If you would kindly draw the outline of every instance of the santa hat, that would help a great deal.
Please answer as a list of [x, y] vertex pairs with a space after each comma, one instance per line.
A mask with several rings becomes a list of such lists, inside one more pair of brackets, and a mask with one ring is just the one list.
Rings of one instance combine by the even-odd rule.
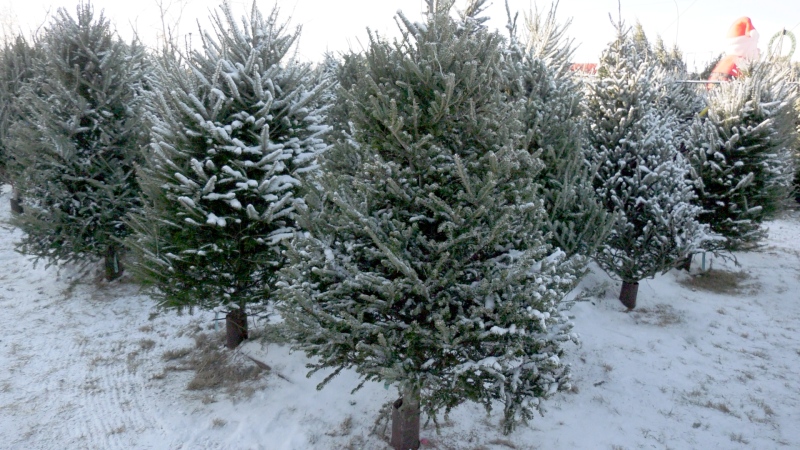
[[750, 18], [745, 16], [738, 19], [733, 24], [729, 29], [726, 38], [735, 38], [744, 36], [756, 38], [758, 37], [758, 33], [755, 29], [752, 23]]
[[759, 34], [753, 25], [749, 17], [741, 17], [735, 21], [728, 31], [727, 35], [728, 47], [727, 51], [728, 55], [734, 55], [749, 59], [755, 59], [759, 58], [758, 43]]

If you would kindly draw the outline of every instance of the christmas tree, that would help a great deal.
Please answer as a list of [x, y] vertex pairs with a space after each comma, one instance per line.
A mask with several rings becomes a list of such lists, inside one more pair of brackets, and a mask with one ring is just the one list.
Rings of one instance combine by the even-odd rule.
[[695, 220], [700, 208], [690, 204], [695, 197], [688, 163], [677, 148], [678, 137], [674, 131], [679, 128], [678, 116], [657, 104], [660, 93], [659, 83], [663, 80], [662, 69], [648, 61], [637, 49], [636, 43], [621, 23], [617, 27], [618, 36], [603, 53], [598, 70], [599, 77], [589, 90], [587, 114], [590, 125], [589, 137], [594, 159], [599, 165], [595, 180], [595, 191], [607, 209], [621, 214], [605, 246], [595, 257], [604, 270], [623, 281], [620, 299], [629, 309], [635, 307], [638, 282], [670, 269], [697, 249], [705, 234], [704, 228]]
[[570, 68], [573, 52], [570, 41], [566, 36], [567, 25], [559, 25], [555, 18], [556, 10], [554, 6], [547, 14], [541, 14], [538, 10], [525, 17], [524, 33], [517, 33], [515, 20], [510, 18], [511, 39], [507, 58], [508, 91], [514, 99], [523, 102], [523, 123], [527, 131], [527, 149], [542, 159], [544, 166], [535, 179], [540, 184], [547, 214], [545, 230], [550, 233], [552, 245], [565, 251], [568, 255], [591, 256], [604, 241], [611, 229], [613, 218], [593, 195], [592, 177], [597, 168], [588, 163], [588, 155], [584, 148], [585, 124], [582, 107], [583, 87]]
[[[21, 94], [23, 85], [33, 77], [36, 59], [41, 57], [35, 42], [31, 44], [22, 35], [17, 35], [13, 40], [5, 42], [4, 46], [0, 52], [0, 182], [11, 183], [12, 179], [9, 172], [22, 169], [15, 165], [9, 152], [10, 138], [9, 129], [12, 123], [22, 120], [21, 107], [17, 100]], [[22, 212], [21, 199], [17, 189], [13, 189], [11, 200], [11, 211], [18, 214]]]
[[781, 203], [792, 193], [792, 179], [794, 175], [794, 153], [797, 143], [794, 106], [796, 91], [787, 81], [787, 73], [781, 65], [766, 62], [753, 64], [741, 77], [716, 86], [708, 93], [706, 119], [696, 121], [693, 128], [691, 160], [704, 185], [700, 193], [699, 203], [704, 209], [699, 219], [710, 226], [713, 231], [727, 239], [711, 242], [710, 249], [739, 250], [753, 248], [766, 235], [761, 223], [779, 210]]
[[499, 34], [485, 30], [479, 16], [484, 1], [471, 1], [460, 21], [450, 17], [451, 2], [429, 0], [427, 22], [415, 24], [399, 13], [403, 39], [391, 43], [373, 34], [362, 60], [364, 71], [354, 71], [351, 88], [340, 91], [348, 105], [355, 145], [344, 147], [360, 154], [360, 166], [351, 170], [323, 172], [303, 218], [310, 233], [298, 237], [289, 253], [293, 261], [282, 272], [280, 310], [296, 346], [314, 357], [313, 370], [335, 369], [320, 387], [343, 369], [352, 368], [366, 381], [378, 381], [398, 387], [400, 397], [393, 405], [393, 447], [419, 448], [419, 418], [421, 409], [436, 422], [438, 414], [471, 399], [490, 409], [499, 401], [504, 407], [504, 429], [509, 432], [519, 420], [529, 420], [540, 407], [540, 400], [567, 386], [568, 367], [560, 361], [563, 342], [575, 338], [559, 304], [572, 285], [579, 270], [563, 251], [552, 249], [542, 231], [547, 217], [535, 178], [543, 163], [526, 148], [526, 132], [520, 119], [524, 103], [507, 97], [502, 57], [506, 44]]
[[317, 93], [311, 68], [289, 58], [300, 30], [292, 31], [279, 22], [276, 8], [265, 18], [254, 5], [249, 17], [237, 22], [227, 2], [213, 16], [213, 31], [202, 32], [202, 50], [192, 52], [183, 67], [176, 59], [164, 58], [159, 65], [148, 109], [152, 130], [152, 145], [139, 176], [146, 199], [142, 211], [130, 220], [137, 233], [127, 241], [138, 255], [137, 275], [149, 285], [165, 307], [210, 309], [221, 306], [227, 310], [228, 347], [234, 347], [247, 337], [247, 307], [264, 307], [271, 296], [275, 272], [283, 265], [282, 243], [296, 231], [294, 215], [302, 201], [302, 177], [316, 167], [315, 157], [325, 148], [319, 136], [326, 130], [313, 106]]
[[11, 126], [11, 155], [23, 170], [12, 173], [14, 183], [25, 200], [25, 212], [16, 222], [26, 233], [18, 245], [18, 250], [53, 263], [65, 261], [81, 261], [105, 258], [106, 279], [117, 278], [121, 273], [119, 241], [129, 233], [122, 219], [129, 211], [139, 205], [139, 189], [133, 172], [145, 131], [140, 122], [139, 93], [143, 76], [143, 48], [135, 44], [128, 45], [115, 36], [108, 21], [100, 14], [96, 19], [91, 3], [79, 3], [74, 19], [64, 8], [59, 10], [52, 24], [46, 29], [42, 40], [43, 64], [36, 69], [37, 75], [24, 87], [19, 100], [21, 115]]

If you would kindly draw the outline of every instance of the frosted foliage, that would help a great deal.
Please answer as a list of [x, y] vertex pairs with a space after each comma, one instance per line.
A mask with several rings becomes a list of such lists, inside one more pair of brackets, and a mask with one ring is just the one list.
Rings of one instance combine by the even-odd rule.
[[523, 147], [525, 127], [519, 119], [522, 105], [504, 95], [506, 80], [500, 69], [503, 40], [470, 19], [458, 24], [445, 11], [430, 15], [426, 27], [405, 23], [406, 41], [391, 43], [372, 35], [361, 72], [352, 72], [351, 87], [339, 93], [349, 106], [348, 120], [353, 126], [353, 143], [337, 143], [337, 153], [358, 152], [360, 165], [322, 174], [316, 194], [308, 197], [308, 234], [293, 243], [281, 279], [281, 313], [298, 347], [314, 357], [314, 370], [353, 368], [365, 379], [394, 385], [405, 398], [417, 396], [424, 411], [433, 418], [467, 400], [479, 402], [490, 408], [499, 401], [503, 405], [506, 431], [540, 411], [540, 399], [568, 387], [569, 369], [560, 359], [563, 343], [576, 338], [559, 304], [579, 275], [582, 261], [550, 246], [541, 230], [546, 216], [534, 178], [542, 162]]
[[269, 298], [273, 274], [282, 264], [281, 247], [296, 232], [295, 217], [302, 204], [302, 178], [316, 168], [316, 158], [325, 148], [320, 136], [327, 130], [313, 104], [318, 92], [309, 66], [292, 61], [288, 55], [297, 37], [279, 24], [276, 9], [265, 19], [254, 6], [250, 16], [238, 22], [226, 4], [213, 16], [213, 30], [203, 32], [203, 49], [192, 53], [186, 68], [171, 60], [164, 60], [157, 68], [148, 116], [153, 128], [151, 150], [141, 176], [148, 202], [143, 215], [134, 218], [138, 234], [131, 242], [141, 253], [140, 275], [157, 286], [164, 304], [173, 307], [259, 304]]
[[36, 60], [35, 75], [21, 88], [19, 102], [20, 116], [11, 128], [11, 151], [18, 166], [14, 181], [26, 203], [25, 214], [18, 218], [18, 224], [27, 232], [17, 248], [22, 252], [46, 259], [50, 262], [93, 260], [116, 254], [117, 242], [130, 232], [122, 220], [130, 210], [139, 207], [139, 189], [134, 176], [134, 169], [144, 137], [145, 128], [141, 126], [141, 90], [144, 73], [144, 53], [141, 47], [124, 43], [114, 36], [109, 23], [101, 14], [96, 16], [88, 3], [81, 3], [74, 17], [61, 8], [44, 32], [40, 43], [41, 59]]
[[654, 101], [658, 98], [658, 85], [661, 69], [645, 63], [639, 58], [631, 39], [622, 32], [604, 53], [599, 68], [600, 78], [590, 87], [588, 102], [589, 137], [599, 168], [595, 178], [595, 191], [607, 209], [621, 214], [604, 248], [597, 254], [596, 259], [605, 270], [627, 282], [632, 283], [670, 269], [687, 256], [696, 251], [707, 236], [706, 229], [696, 221], [700, 208], [692, 204], [695, 195], [688, 162], [676, 148], [677, 135], [672, 131], [679, 128], [677, 117], [669, 111], [657, 108]]
[[40, 56], [40, 47], [30, 43], [22, 35], [18, 35], [13, 38], [9, 37], [0, 50], [0, 181], [5, 183], [12, 182], [11, 172], [21, 170], [10, 157], [10, 149], [13, 145], [9, 131], [12, 124], [19, 119], [24, 106], [20, 99], [24, 85], [36, 75], [34, 64], [36, 59]]
[[702, 178], [703, 186], [700, 195], [700, 202], [704, 209], [699, 218], [727, 240], [715, 242], [712, 248], [743, 249], [753, 247], [766, 236], [760, 224], [779, 210], [781, 202], [790, 195], [796, 162], [793, 155], [798, 143], [793, 105], [797, 98], [796, 89], [786, 82], [786, 73], [778, 64], [752, 66], [751, 72], [731, 82], [717, 86], [708, 95], [708, 113], [706, 118], [695, 122], [692, 129], [692, 151], [690, 155], [693, 165]]
[[590, 162], [584, 149], [585, 122], [582, 116], [583, 87], [570, 67], [573, 50], [565, 34], [569, 22], [562, 26], [556, 22], [554, 7], [545, 14], [538, 11], [526, 16], [522, 32], [512, 27], [511, 39], [505, 62], [510, 94], [523, 102], [522, 119], [527, 130], [526, 143], [528, 150], [539, 155], [545, 165], [536, 178], [542, 189], [542, 195], [547, 213], [545, 228], [550, 234], [551, 243], [570, 254], [591, 255], [601, 245], [611, 228], [612, 218], [593, 196], [591, 178], [596, 169]]

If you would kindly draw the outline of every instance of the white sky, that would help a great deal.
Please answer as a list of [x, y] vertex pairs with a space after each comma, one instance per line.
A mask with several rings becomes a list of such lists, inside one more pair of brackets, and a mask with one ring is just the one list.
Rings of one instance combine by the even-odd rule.
[[[745, 15], [750, 16], [761, 37], [759, 47], [764, 51], [770, 38], [785, 27], [800, 37], [800, 0], [621, 0], [622, 18], [631, 25], [640, 20], [651, 42], [660, 34], [669, 47], [676, 41], [690, 66], [699, 65], [725, 49], [725, 33], [736, 18]], [[299, 48], [301, 59], [318, 60], [325, 50], [336, 51], [360, 48], [360, 43], [366, 43], [367, 27], [385, 35], [396, 36], [395, 13], [402, 9], [411, 20], [419, 20], [424, 6], [423, 0], [278, 0], [282, 18], [303, 27]], [[145, 43], [152, 44], [160, 32], [159, 1], [164, 5], [171, 5], [169, 22], [176, 21], [181, 3], [185, 3], [179, 32], [184, 33], [193, 32], [196, 40], [196, 19], [205, 20], [209, 10], [219, 4], [220, 0], [94, 0], [95, 8], [104, 10], [123, 36], [129, 37], [134, 26]], [[561, 0], [558, 9], [561, 20], [572, 18], [569, 34], [579, 46], [576, 55], [576, 62], [595, 62], [601, 50], [613, 37], [613, 30], [608, 18], [610, 12], [617, 16], [617, 0]], [[26, 31], [46, 22], [47, 13], [62, 7], [74, 12], [78, 0], [0, 0], [0, 9], [4, 23], [14, 21]], [[506, 22], [504, 0], [492, 0], [487, 13], [492, 19], [491, 26], [502, 28]], [[509, 0], [511, 11], [525, 12], [538, 5], [540, 9], [548, 9], [549, 1]], [[236, 12], [242, 14], [249, 10], [251, 0], [232, 0]], [[258, 7], [266, 14], [274, 4], [272, 0], [257, 0]], [[800, 51], [795, 51], [793, 59], [800, 60]], [[461, 0], [455, 5], [463, 7], [466, 0]]]

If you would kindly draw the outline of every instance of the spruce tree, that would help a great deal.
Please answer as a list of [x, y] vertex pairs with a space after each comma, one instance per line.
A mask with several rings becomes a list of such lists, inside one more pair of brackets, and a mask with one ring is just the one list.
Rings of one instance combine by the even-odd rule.
[[597, 200], [593, 193], [592, 177], [596, 169], [589, 162], [584, 148], [585, 124], [583, 116], [583, 87], [570, 68], [573, 52], [570, 40], [566, 38], [567, 23], [562, 26], [555, 20], [556, 8], [552, 7], [545, 15], [536, 11], [526, 17], [522, 34], [517, 32], [515, 19], [509, 18], [511, 37], [506, 64], [510, 96], [523, 102], [523, 124], [527, 132], [527, 149], [542, 159], [544, 166], [534, 180], [540, 184], [547, 214], [545, 230], [550, 233], [550, 244], [561, 249], [571, 256], [591, 256], [604, 241], [611, 229], [613, 217]]
[[282, 271], [280, 311], [298, 348], [315, 357], [312, 369], [335, 369], [319, 388], [343, 369], [352, 368], [366, 381], [378, 381], [397, 387], [400, 397], [394, 404], [392, 441], [394, 448], [418, 448], [420, 409], [433, 419], [469, 399], [491, 409], [496, 402], [503, 403], [505, 432], [510, 431], [518, 421], [530, 419], [541, 406], [540, 400], [567, 386], [568, 367], [560, 361], [563, 342], [575, 338], [559, 304], [572, 285], [579, 270], [564, 252], [550, 247], [543, 230], [547, 217], [535, 178], [543, 163], [527, 149], [521, 102], [506, 96], [502, 57], [506, 44], [498, 33], [486, 31], [477, 15], [485, 1], [472, 1], [461, 21], [449, 16], [453, 2], [429, 0], [427, 22], [414, 24], [399, 13], [403, 39], [392, 43], [371, 34], [362, 72], [354, 72], [352, 87], [342, 92], [357, 146], [344, 147], [360, 153], [360, 166], [353, 170], [322, 172], [303, 218], [310, 232], [297, 237], [289, 253], [293, 263]]
[[709, 249], [743, 250], [755, 247], [767, 235], [760, 223], [774, 215], [791, 192], [795, 164], [793, 155], [797, 144], [794, 104], [797, 92], [786, 80], [787, 73], [781, 65], [766, 62], [753, 64], [748, 71], [734, 80], [718, 85], [709, 91], [707, 98], [707, 115], [705, 119], [696, 121], [693, 127], [691, 157], [692, 164], [702, 180], [699, 203], [704, 209], [699, 219], [710, 226], [713, 231], [727, 239], [710, 242]]
[[[800, 97], [799, 95], [795, 102], [795, 130], [797, 138], [795, 148], [794, 159], [795, 165], [794, 188], [795, 201], [800, 204]], [[800, 65], [796, 64], [792, 70], [800, 71]], [[794, 75], [794, 79], [800, 79], [797, 75]]]
[[138, 92], [142, 77], [143, 48], [135, 44], [129, 45], [119, 39], [102, 13], [96, 17], [90, 3], [79, 3], [74, 19], [65, 9], [60, 9], [51, 25], [45, 31], [42, 41], [43, 63], [36, 70], [38, 75], [25, 86], [19, 100], [22, 113], [12, 126], [10, 147], [13, 158], [24, 170], [13, 173], [13, 180], [26, 202], [25, 213], [16, 221], [26, 233], [16, 248], [21, 252], [46, 259], [49, 263], [105, 259], [106, 279], [114, 279], [122, 273], [119, 241], [129, 233], [122, 219], [128, 212], [139, 205], [139, 191], [134, 174], [134, 166], [145, 131], [141, 125]]
[[[18, 100], [23, 86], [35, 75], [34, 66], [36, 59], [40, 57], [35, 39], [31, 44], [22, 35], [17, 35], [13, 40], [5, 42], [0, 54], [0, 183], [12, 183], [10, 172], [22, 169], [15, 165], [9, 151], [10, 139], [9, 129], [12, 123], [21, 119], [21, 109]], [[11, 199], [11, 211], [17, 214], [22, 212], [21, 200], [18, 190], [14, 187]]]
[[329, 170], [339, 172], [356, 171], [360, 165], [361, 156], [357, 150], [361, 147], [353, 140], [349, 119], [349, 106], [340, 90], [346, 90], [350, 89], [359, 71], [363, 71], [363, 57], [356, 53], [344, 53], [339, 60], [330, 54], [326, 54], [322, 69], [324, 74], [323, 78], [329, 82], [320, 100], [324, 110], [324, 121], [331, 128], [325, 137], [329, 146], [328, 150], [321, 155], [320, 161], [322, 170]]
[[599, 168], [594, 181], [597, 195], [609, 211], [618, 211], [621, 215], [604, 247], [595, 257], [603, 269], [624, 282], [620, 300], [629, 308], [635, 307], [638, 282], [670, 269], [697, 249], [705, 234], [704, 228], [695, 220], [700, 208], [689, 204], [695, 197], [688, 163], [677, 148], [678, 138], [674, 130], [679, 128], [677, 116], [668, 109], [659, 107], [661, 69], [640, 54], [628, 32], [621, 23], [617, 25], [617, 38], [604, 50], [598, 69], [598, 79], [589, 88], [587, 113], [590, 124], [589, 141]]
[[283, 265], [282, 243], [296, 231], [295, 212], [302, 203], [302, 177], [316, 167], [315, 157], [325, 148], [319, 136], [325, 129], [313, 105], [318, 94], [311, 67], [293, 60], [290, 53], [300, 33], [279, 22], [276, 8], [265, 18], [254, 4], [249, 17], [236, 21], [228, 2], [212, 15], [213, 30], [202, 32], [202, 49], [190, 53], [185, 66], [169, 57], [159, 63], [149, 106], [153, 142], [139, 175], [145, 196], [143, 211], [130, 220], [136, 232], [127, 242], [138, 253], [136, 273], [150, 287], [165, 308], [227, 308], [228, 347], [234, 347], [247, 337], [247, 308], [265, 306], [271, 296], [275, 272]]

